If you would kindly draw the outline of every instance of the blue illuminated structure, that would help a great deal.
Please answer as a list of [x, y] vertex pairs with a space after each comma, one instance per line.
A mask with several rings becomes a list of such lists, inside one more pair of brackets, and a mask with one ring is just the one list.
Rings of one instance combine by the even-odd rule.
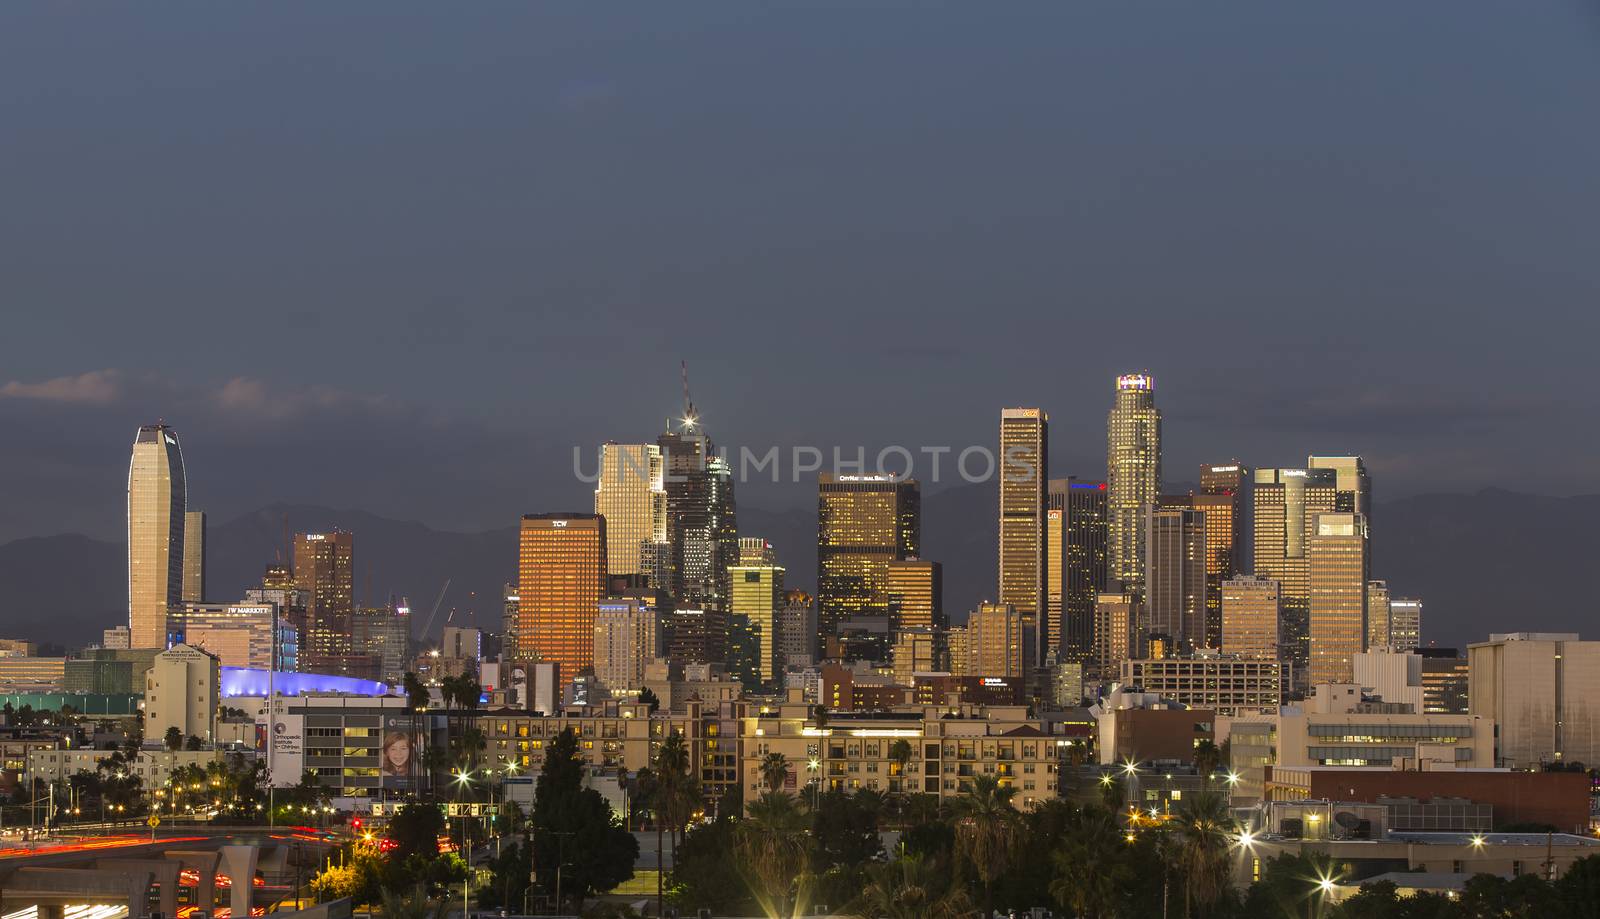
[[[394, 694], [390, 686], [380, 682], [338, 675], [292, 672], [278, 672], [270, 676], [270, 690], [284, 696], [296, 696], [307, 692], [339, 693], [364, 696], [380, 696]], [[269, 671], [262, 669], [221, 667], [222, 696], [226, 698], [237, 697], [255, 697], [264, 698], [269, 695]]]

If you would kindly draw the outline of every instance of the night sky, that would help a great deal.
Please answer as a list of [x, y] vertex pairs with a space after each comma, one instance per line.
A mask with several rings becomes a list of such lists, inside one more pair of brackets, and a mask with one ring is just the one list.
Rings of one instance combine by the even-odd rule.
[[[221, 519], [276, 500], [354, 507], [466, 531], [508, 525], [522, 512], [587, 508], [591, 498], [570, 472], [572, 446], [651, 438], [680, 406], [680, 359], [712, 437], [737, 447], [993, 444], [1002, 405], [1041, 405], [1052, 414], [1052, 472], [1104, 475], [1104, 417], [1117, 372], [1150, 370], [1165, 414], [1168, 479], [1190, 481], [1199, 462], [1239, 457], [1252, 466], [1299, 464], [1309, 452], [1364, 454], [1381, 498], [1494, 485], [1555, 496], [1600, 491], [1595, 360], [1600, 317], [1600, 12], [1590, 2], [1054, 3], [673, 3], [3, 4], [0, 16], [0, 540], [68, 531], [120, 536], [128, 450], [137, 426], [163, 416], [183, 437], [192, 502]], [[747, 484], [740, 499], [772, 509], [807, 505], [813, 486]]]

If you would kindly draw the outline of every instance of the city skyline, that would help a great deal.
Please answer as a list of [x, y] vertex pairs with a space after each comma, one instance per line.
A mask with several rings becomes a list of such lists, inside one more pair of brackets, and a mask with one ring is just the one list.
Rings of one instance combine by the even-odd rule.
[[[0, 221], [0, 260], [18, 323], [0, 344], [0, 422], [33, 435], [0, 443], [1, 541], [67, 531], [113, 536], [121, 521], [106, 509], [106, 450], [158, 416], [196, 436], [194, 462], [240, 473], [195, 484], [214, 523], [276, 501], [350, 507], [463, 531], [501, 525], [506, 504], [581, 508], [566, 478], [571, 445], [637, 441], [676, 409], [678, 361], [686, 359], [707, 420], [723, 444], [991, 442], [995, 406], [1039, 405], [1052, 415], [1051, 466], [1088, 479], [1105, 378], [1148, 368], [1161, 382], [1169, 467], [1184, 470], [1231, 455], [1271, 468], [1324, 448], [1361, 453], [1389, 497], [1497, 486], [1546, 496], [1600, 493], [1600, 432], [1565, 420], [1600, 399], [1600, 383], [1577, 373], [1600, 317], [1588, 308], [1600, 281], [1583, 229], [1600, 205], [1600, 129], [1579, 92], [1594, 76], [1594, 19], [1574, 7], [1507, 19], [1493, 3], [1454, 6], [1451, 41], [1438, 41], [1436, 17], [1415, 9], [1362, 18], [1332, 9], [959, 9], [922, 10], [914, 37], [890, 9], [856, 10], [850, 26], [861, 41], [835, 48], [827, 16], [792, 22], [776, 9], [717, 14], [686, 32], [672, 10], [635, 11], [648, 25], [586, 55], [561, 35], [614, 35], [616, 12], [517, 10], [491, 29], [487, 11], [430, 10], [377, 20], [349, 70], [318, 10], [296, 29], [275, 29], [266, 10], [159, 11], [171, 42], [154, 55], [114, 17], [84, 20], [41, 4], [4, 10], [0, 36], [36, 36], [0, 54], [0, 108], [22, 141], [11, 150], [21, 182]], [[805, 495], [752, 484], [741, 499], [765, 507], [804, 506]], [[770, 343], [827, 345], [775, 374]], [[228, 75], [183, 98], [161, 90], [221, 67]], [[719, 142], [672, 125], [742, 124]], [[906, 380], [918, 387], [886, 416], [874, 393], [897, 393]], [[47, 105], [28, 90], [44, 75], [60, 83]], [[199, 130], [188, 103], [204, 105], [216, 130]], [[952, 74], [946, 62], [975, 57], [989, 65]], [[416, 81], [387, 85], [371, 75], [400, 70]], [[1305, 39], [1337, 33], [1338, 50]], [[324, 449], [297, 449], [287, 429]], [[425, 485], [457, 478], [447, 495]]]

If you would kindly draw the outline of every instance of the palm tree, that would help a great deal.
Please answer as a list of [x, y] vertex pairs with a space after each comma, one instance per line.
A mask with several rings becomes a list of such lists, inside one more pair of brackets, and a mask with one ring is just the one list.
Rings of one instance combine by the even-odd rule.
[[756, 893], [768, 915], [788, 915], [785, 904], [789, 891], [803, 866], [806, 852], [806, 833], [807, 817], [793, 796], [780, 792], [767, 792], [747, 805], [746, 815], [736, 829], [735, 848], [743, 866], [751, 872], [759, 888]]
[[1205, 912], [1221, 898], [1227, 884], [1229, 845], [1236, 826], [1223, 797], [1215, 791], [1204, 790], [1183, 803], [1174, 822], [1178, 836], [1178, 860], [1185, 873], [1185, 914], [1192, 916], [1194, 906]]
[[786, 756], [778, 752], [769, 752], [762, 760], [759, 767], [763, 785], [771, 792], [781, 791], [787, 779], [789, 764]]
[[[663, 848], [663, 830], [670, 825], [674, 830], [672, 850], [675, 864], [679, 827], [686, 825], [698, 798], [698, 789], [694, 787], [690, 773], [689, 751], [682, 735], [675, 731], [658, 748], [655, 761], [656, 783], [652, 806], [656, 817], [658, 852], [658, 869]], [[661, 878], [662, 872], [658, 870], [658, 912], [660, 916], [664, 897]]]
[[947, 872], [934, 860], [915, 855], [903, 855], [892, 862], [871, 864], [866, 868], [867, 882], [861, 893], [850, 907], [849, 911], [877, 919], [955, 919], [971, 915], [973, 906], [965, 891], [951, 880]]
[[895, 769], [891, 772], [891, 777], [897, 779], [892, 786], [893, 790], [904, 791], [904, 777], [906, 768], [914, 754], [914, 749], [908, 740], [904, 738], [898, 738], [889, 747], [889, 757]]
[[1019, 815], [1011, 802], [1015, 794], [1015, 788], [1001, 785], [995, 776], [979, 775], [967, 793], [951, 802], [957, 848], [971, 865], [984, 886], [983, 912], [987, 916], [992, 910], [992, 884], [1007, 868], [1018, 843], [1020, 823]]
[[1125, 848], [1113, 813], [1098, 807], [1085, 807], [1064, 836], [1061, 848], [1054, 855], [1056, 874], [1049, 887], [1050, 893], [1080, 919], [1107, 919], [1122, 895], [1122, 887], [1128, 878], [1130, 870], [1123, 855]]
[[1200, 741], [1195, 745], [1193, 753], [1193, 764], [1198, 775], [1202, 777], [1204, 783], [1209, 784], [1213, 775], [1220, 763], [1220, 750], [1210, 739]]

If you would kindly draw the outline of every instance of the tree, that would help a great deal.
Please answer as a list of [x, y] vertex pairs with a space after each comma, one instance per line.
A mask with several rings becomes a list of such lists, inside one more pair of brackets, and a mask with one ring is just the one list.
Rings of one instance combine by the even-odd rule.
[[1554, 884], [1556, 894], [1571, 919], [1600, 919], [1600, 856], [1589, 856], [1573, 862], [1566, 871]]
[[[663, 831], [669, 828], [672, 832], [673, 855], [675, 860], [678, 840], [699, 801], [699, 790], [695, 785], [690, 774], [689, 751], [681, 734], [675, 731], [659, 747], [656, 754], [656, 785], [653, 806], [656, 818], [658, 853], [663, 843]], [[658, 883], [658, 907], [663, 899], [663, 892]]]
[[657, 712], [660, 706], [660, 701], [656, 694], [649, 688], [645, 687], [640, 692], [638, 698], [639, 702], [648, 704], [650, 713], [653, 715]]
[[532, 821], [533, 862], [539, 890], [554, 896], [559, 882], [562, 899], [574, 895], [580, 903], [592, 894], [605, 892], [632, 877], [639, 843], [619, 821], [600, 792], [582, 786], [583, 772], [576, 734], [568, 727], [550, 743], [536, 790]]
[[1113, 812], [1088, 806], [1079, 813], [1054, 856], [1056, 875], [1049, 885], [1051, 894], [1081, 919], [1105, 919], [1111, 915], [1131, 874], [1124, 852], [1125, 846]]
[[689, 829], [675, 854], [671, 874], [673, 902], [685, 910], [710, 909], [716, 915], [753, 915], [757, 910], [735, 854], [735, 837], [739, 821], [728, 816]]
[[862, 799], [863, 792], [851, 795], [841, 790], [833, 790], [823, 794], [810, 816], [812, 843], [810, 856], [811, 870], [819, 875], [833, 867], [855, 868], [882, 855], [883, 851], [874, 814]]
[[875, 863], [866, 867], [866, 884], [849, 909], [864, 916], [886, 919], [955, 919], [971, 915], [973, 906], [965, 891], [951, 879], [950, 873], [936, 860], [903, 853], [898, 859], [885, 863]]
[[1213, 774], [1217, 769], [1221, 760], [1220, 750], [1211, 739], [1202, 739], [1195, 744], [1193, 752], [1193, 764], [1197, 774], [1202, 777], [1203, 781], [1209, 784]]
[[763, 758], [760, 764], [760, 773], [763, 784], [769, 792], [777, 792], [782, 790], [787, 780], [789, 769], [789, 763], [786, 756], [779, 752], [769, 752]]
[[789, 915], [784, 905], [805, 860], [806, 848], [805, 828], [806, 816], [794, 797], [783, 792], [767, 792], [748, 804], [746, 817], [739, 823], [736, 838], [736, 850], [740, 861], [754, 878], [757, 898], [767, 915]]
[[172, 751], [178, 751], [183, 747], [184, 737], [182, 730], [176, 726], [171, 726], [166, 731], [164, 735], [164, 743], [167, 748]]
[[995, 776], [979, 775], [966, 793], [951, 803], [951, 812], [954, 819], [957, 850], [984, 886], [983, 911], [987, 916], [992, 910], [993, 883], [1007, 868], [1018, 843], [1019, 815], [1010, 802], [1015, 794], [1015, 788], [1000, 785]]
[[442, 898], [435, 900], [431, 899], [426, 885], [420, 883], [404, 887], [386, 887], [382, 892], [383, 912], [385, 919], [445, 919], [450, 905], [449, 900]]
[[190, 751], [198, 751], [203, 749], [203, 742], [197, 735], [190, 734], [184, 742], [184, 749]]
[[1198, 906], [1203, 913], [1221, 898], [1228, 885], [1228, 861], [1232, 835], [1237, 829], [1223, 797], [1215, 791], [1206, 789], [1184, 801], [1178, 811], [1175, 823], [1178, 847], [1178, 861], [1184, 873], [1186, 914], [1193, 916], [1192, 907]]
[[412, 803], [401, 806], [390, 820], [386, 832], [387, 838], [396, 845], [391, 852], [392, 859], [402, 862], [414, 855], [432, 858], [439, 855], [438, 840], [446, 831], [444, 814], [437, 805], [422, 803]]
[[527, 893], [531, 885], [529, 880], [533, 867], [531, 845], [512, 843], [488, 863], [492, 879], [479, 893], [478, 902], [481, 907], [502, 907], [513, 913], [520, 913]]

